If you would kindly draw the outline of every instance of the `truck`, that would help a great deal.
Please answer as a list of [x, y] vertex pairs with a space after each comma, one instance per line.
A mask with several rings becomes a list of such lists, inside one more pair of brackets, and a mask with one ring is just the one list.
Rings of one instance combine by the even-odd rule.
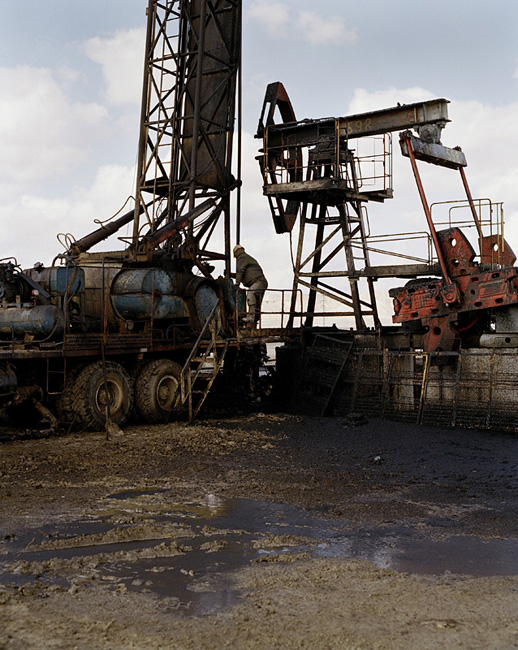
[[[243, 299], [231, 277], [231, 228], [239, 228], [231, 222], [231, 195], [240, 189], [239, 171], [234, 171], [232, 159], [241, 46], [241, 3], [232, 0], [148, 1], [147, 26], [135, 206], [122, 216], [100, 223], [100, 227], [77, 241], [68, 236], [65, 251], [57, 255], [49, 267], [39, 263], [22, 270], [13, 256], [0, 261], [0, 397], [4, 414], [55, 431], [59, 423], [86, 429], [101, 429], [107, 422], [120, 427], [132, 416], [149, 423], [166, 422], [184, 407], [193, 419], [225, 363], [236, 381], [241, 365], [237, 335], [239, 310], [243, 311]], [[133, 234], [106, 252], [92, 252], [92, 248], [127, 226], [132, 226]]]

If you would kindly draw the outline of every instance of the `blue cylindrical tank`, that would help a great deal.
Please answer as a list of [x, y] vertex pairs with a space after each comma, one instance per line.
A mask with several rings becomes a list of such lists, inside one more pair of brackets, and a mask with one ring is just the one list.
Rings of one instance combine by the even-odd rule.
[[18, 338], [30, 335], [40, 338], [46, 338], [51, 336], [58, 337], [63, 335], [64, 329], [64, 316], [62, 310], [53, 305], [38, 305], [36, 306], [25, 306], [0, 308], [0, 335]]
[[67, 292], [70, 295], [76, 295], [82, 293], [84, 289], [84, 272], [82, 268], [78, 267], [55, 267], [51, 269], [49, 281], [50, 290], [52, 294], [64, 296]]
[[202, 324], [207, 320], [217, 300], [217, 296], [212, 288], [202, 284], [196, 291], [194, 297], [194, 302], [197, 314], [199, 319]]
[[218, 299], [217, 291], [203, 278], [184, 273], [174, 272], [167, 272], [161, 269], [124, 269], [115, 277], [111, 287], [111, 298], [114, 311], [120, 319], [137, 321], [152, 318], [158, 320], [190, 319], [193, 329], [204, 323]]
[[246, 299], [246, 291], [240, 288], [230, 279], [224, 281], [226, 284], [226, 294], [228, 298], [233, 313], [240, 313], [244, 314], [247, 308]]
[[40, 269], [32, 269], [25, 271], [27, 275], [47, 289], [53, 296], [78, 295], [84, 291], [85, 284], [84, 271], [81, 267], [75, 266], [70, 266], [66, 267], [61, 266], [57, 267], [47, 267]]

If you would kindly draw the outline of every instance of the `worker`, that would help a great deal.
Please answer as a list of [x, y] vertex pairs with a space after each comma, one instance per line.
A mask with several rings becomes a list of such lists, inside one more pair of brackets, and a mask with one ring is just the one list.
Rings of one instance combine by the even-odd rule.
[[248, 314], [244, 321], [251, 324], [252, 327], [256, 328], [260, 319], [261, 305], [268, 283], [262, 269], [256, 260], [247, 253], [242, 245], [236, 245], [233, 250], [234, 257], [236, 258], [236, 282], [238, 286], [242, 284], [248, 288], [247, 294]]

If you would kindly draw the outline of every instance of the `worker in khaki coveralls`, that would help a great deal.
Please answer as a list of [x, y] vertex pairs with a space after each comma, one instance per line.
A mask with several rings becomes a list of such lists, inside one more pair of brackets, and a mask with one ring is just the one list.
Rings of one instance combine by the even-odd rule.
[[260, 266], [255, 259], [245, 252], [244, 246], [236, 245], [233, 250], [234, 257], [236, 258], [236, 282], [239, 287], [240, 282], [249, 289], [247, 292], [247, 300], [249, 312], [247, 316], [244, 320], [256, 327], [260, 317], [261, 305], [268, 283]]

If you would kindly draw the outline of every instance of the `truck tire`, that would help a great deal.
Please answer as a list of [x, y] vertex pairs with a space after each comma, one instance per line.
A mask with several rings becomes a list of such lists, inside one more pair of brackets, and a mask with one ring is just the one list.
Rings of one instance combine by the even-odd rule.
[[109, 400], [109, 417], [112, 422], [120, 426], [126, 422], [131, 410], [132, 395], [129, 375], [119, 363], [98, 361], [88, 365], [81, 370], [73, 383], [71, 398], [69, 402], [73, 410], [77, 415], [77, 419], [84, 428], [91, 430], [99, 430], [104, 428], [108, 419], [107, 392]]
[[64, 390], [58, 399], [56, 403], [59, 419], [62, 423], [66, 423], [70, 428], [74, 428], [78, 421], [78, 414], [74, 408], [74, 386], [78, 375], [85, 366], [81, 365], [77, 366], [67, 372], [66, 384]]
[[142, 367], [135, 383], [135, 405], [138, 416], [145, 422], [155, 424], [168, 422], [180, 405], [180, 377], [182, 368], [179, 364], [167, 359], [156, 359]]

